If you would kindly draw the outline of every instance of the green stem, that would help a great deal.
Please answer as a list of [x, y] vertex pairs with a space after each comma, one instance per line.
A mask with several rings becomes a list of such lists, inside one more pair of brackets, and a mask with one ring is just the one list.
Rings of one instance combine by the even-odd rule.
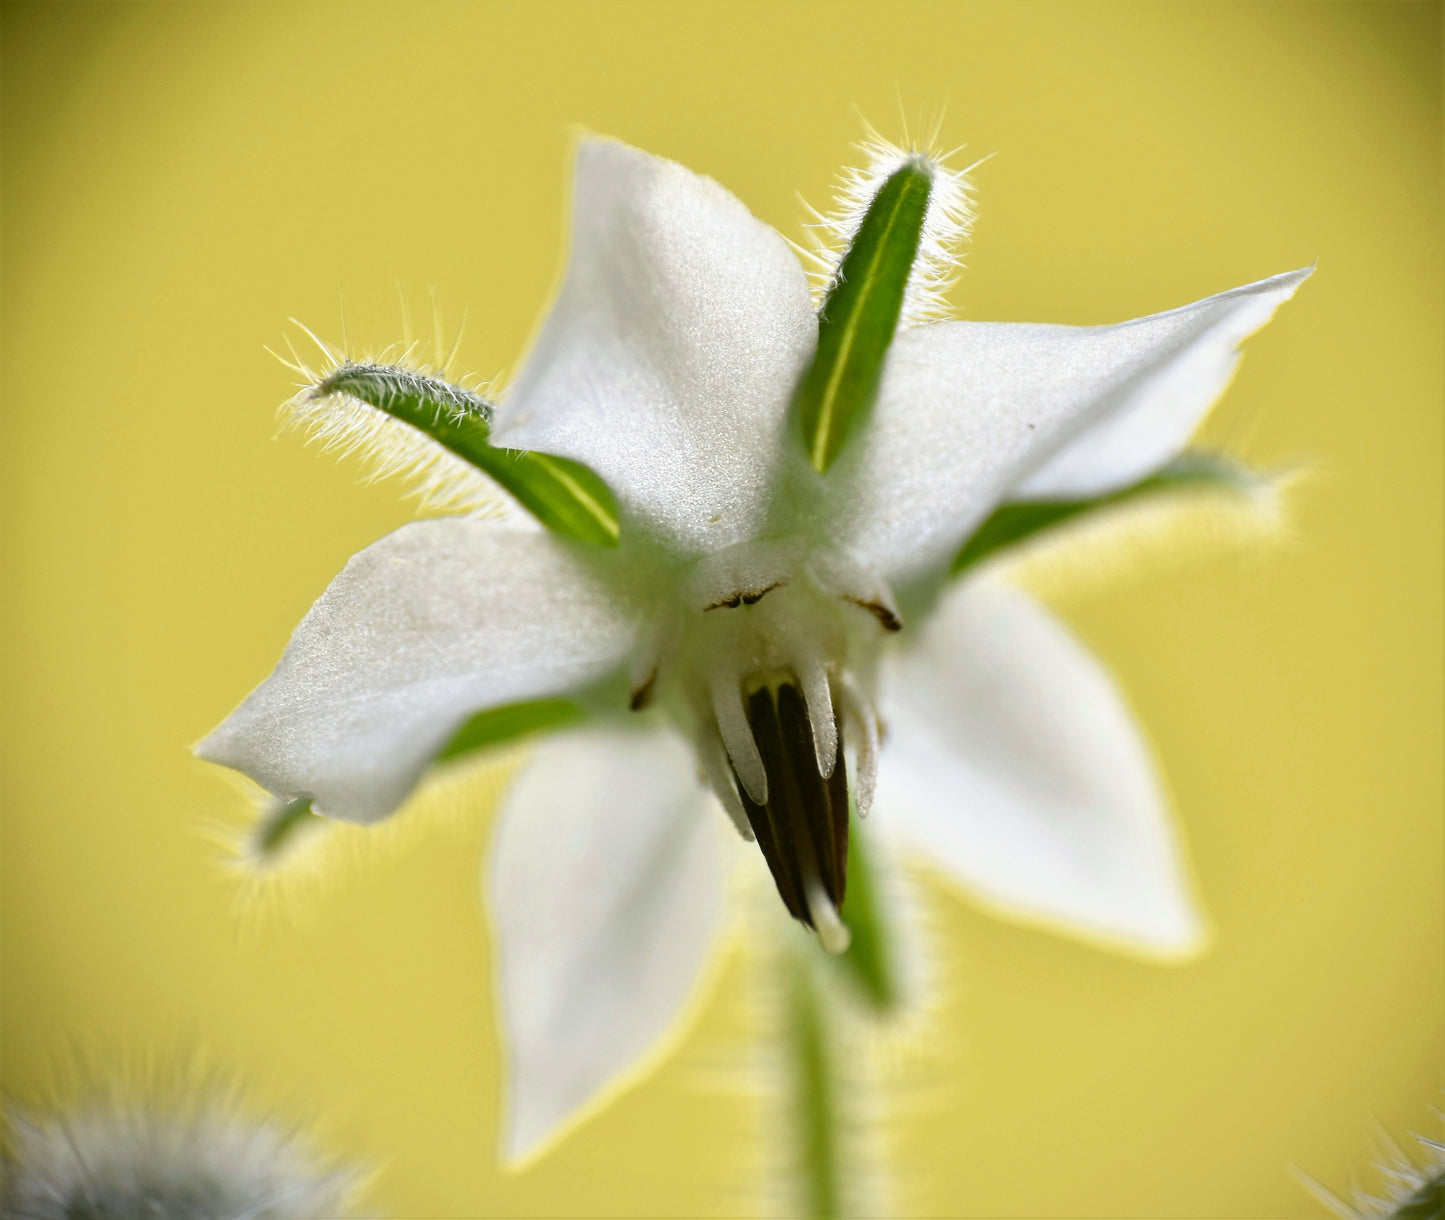
[[785, 959], [787, 993], [787, 1048], [792, 1089], [791, 1110], [796, 1127], [797, 1175], [802, 1215], [811, 1220], [836, 1220], [843, 1215], [839, 1148], [838, 1085], [832, 1034], [827, 1017], [826, 1002], [819, 992], [822, 981], [801, 954], [789, 954]]

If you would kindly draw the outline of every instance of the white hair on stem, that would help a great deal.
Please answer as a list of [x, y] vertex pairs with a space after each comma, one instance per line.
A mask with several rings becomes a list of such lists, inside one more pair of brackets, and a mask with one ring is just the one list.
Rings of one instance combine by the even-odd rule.
[[940, 1023], [957, 996], [958, 982], [937, 948], [946, 941], [937, 904], [921, 875], [874, 839], [871, 848], [875, 894], [889, 944], [895, 999], [884, 1011], [862, 996], [838, 958], [817, 952], [780, 914], [770, 880], [743, 869], [733, 878], [744, 913], [748, 987], [739, 989], [751, 1038], [747, 1062], [734, 1068], [733, 1084], [745, 1089], [762, 1118], [749, 1157], [753, 1193], [732, 1210], [786, 1218], [802, 1214], [799, 1172], [803, 1154], [796, 1071], [788, 1050], [789, 1001], [786, 983], [797, 966], [811, 967], [828, 1028], [841, 1215], [914, 1215], [936, 1210], [943, 1192], [905, 1134], [921, 1121], [937, 1122], [949, 1102], [939, 1083], [956, 1047]]
[[365, 466], [368, 482], [394, 477], [402, 480], [423, 511], [507, 517], [516, 512], [512, 499], [482, 472], [417, 429], [345, 391], [346, 382], [362, 377], [386, 394], [422, 390], [441, 412], [490, 415], [491, 407], [483, 392], [487, 387], [468, 378], [457, 384], [445, 379], [461, 338], [460, 330], [449, 350], [438, 346], [431, 363], [421, 361], [416, 340], [357, 360], [322, 340], [303, 324], [291, 319], [322, 353], [319, 369], [304, 361], [287, 338], [290, 359], [271, 353], [301, 378], [297, 393], [279, 408], [283, 431], [296, 428], [325, 453], [341, 457], [357, 455]]
[[812, 248], [794, 245], [804, 261], [813, 284], [815, 303], [820, 306], [836, 278], [840, 264], [878, 191], [891, 175], [910, 162], [924, 166], [933, 183], [918, 249], [909, 277], [899, 321], [900, 329], [949, 317], [948, 294], [962, 266], [960, 247], [969, 236], [974, 219], [972, 188], [967, 176], [983, 159], [958, 170], [947, 164], [961, 149], [943, 151], [936, 146], [936, 129], [915, 145], [906, 135], [904, 145], [894, 144], [865, 122], [865, 137], [856, 145], [864, 164], [839, 171], [833, 208], [826, 214], [804, 203], [813, 219], [808, 225], [813, 241]]

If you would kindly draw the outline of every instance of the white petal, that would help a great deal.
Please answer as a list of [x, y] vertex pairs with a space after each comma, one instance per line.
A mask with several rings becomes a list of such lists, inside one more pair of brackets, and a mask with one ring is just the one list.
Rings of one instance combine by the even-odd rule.
[[892, 346], [874, 415], [831, 474], [835, 529], [860, 555], [896, 579], [906, 579], [945, 564], [975, 525], [1013, 489], [1030, 496], [1091, 494], [1129, 482], [1175, 456], [1227, 383], [1239, 359], [1238, 344], [1262, 325], [1311, 271], [1304, 269], [1245, 286], [1169, 312], [1112, 326], [1078, 327], [1042, 324], [943, 322], [903, 332]]
[[1231, 379], [1241, 358], [1240, 344], [1269, 321], [1276, 310], [1314, 270], [1312, 266], [1228, 292], [1143, 322], [1158, 324], [1170, 318], [1179, 332], [1179, 351], [1116, 401], [1013, 489], [1014, 499], [1081, 498], [1113, 491], [1150, 474], [1181, 453]]
[[635, 732], [582, 730], [547, 739], [506, 800], [493, 840], [488, 885], [499, 959], [499, 995], [509, 1068], [504, 1155], [510, 1160], [530, 1157], [567, 1122], [626, 1083], [680, 1026], [724, 920], [725, 860], [721, 820], [698, 779], [692, 755], [680, 737], [668, 731]]
[[615, 141], [591, 139], [582, 142], [576, 160], [570, 263], [562, 290], [518, 378], [498, 410], [497, 443], [561, 454], [589, 464], [611, 485], [627, 515], [676, 550], [697, 553], [743, 539], [759, 525], [791, 393], [816, 343], [817, 328], [805, 272], [782, 238], [715, 181]]
[[298, 626], [273, 674], [196, 749], [200, 757], [241, 770], [278, 796], [311, 796], [319, 813], [365, 823], [388, 815], [406, 797], [438, 750], [471, 713], [489, 707], [567, 692], [603, 674], [622, 659], [632, 634], [629, 614], [567, 550], [543, 532], [512, 529], [471, 518], [445, 518], [408, 524], [353, 557]]
[[1204, 935], [1161, 783], [1147, 747], [1111, 677], [1059, 621], [1023, 593], [989, 579], [975, 579], [950, 590], [912, 649], [894, 658], [885, 674], [885, 707], [890, 733], [880, 764], [877, 813], [941, 868], [1000, 913], [1157, 956], [1179, 956], [1199, 949]]

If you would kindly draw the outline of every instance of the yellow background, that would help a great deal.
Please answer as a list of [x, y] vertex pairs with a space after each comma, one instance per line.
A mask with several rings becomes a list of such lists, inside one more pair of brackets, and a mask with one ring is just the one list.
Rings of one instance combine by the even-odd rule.
[[1320, 474], [1296, 497], [1296, 541], [1259, 561], [1219, 555], [1141, 575], [1061, 607], [1119, 673], [1166, 761], [1218, 938], [1210, 955], [1187, 968], [1154, 968], [997, 923], [938, 890], [939, 958], [954, 982], [930, 1090], [902, 1106], [914, 1198], [956, 1216], [1285, 1216], [1318, 1214], [1288, 1171], [1292, 1163], [1338, 1187], [1364, 1165], [1369, 1114], [1396, 1130], [1428, 1124], [1442, 1081], [1440, 40], [1438, 5], [800, 5], [7, 5], [3, 26], [4, 594], [3, 1086], [21, 1100], [42, 1098], [79, 1047], [97, 1062], [197, 1046], [247, 1080], [261, 1103], [316, 1116], [330, 1145], [383, 1163], [374, 1200], [397, 1216], [698, 1214], [744, 1207], [751, 1102], [715, 1086], [740, 1034], [739, 965], [676, 1058], [525, 1175], [493, 1166], [499, 1060], [476, 875], [485, 826], [462, 818], [365, 863], [304, 905], [306, 919], [234, 914], [234, 891], [202, 830], [235, 810], [236, 796], [186, 749], [268, 671], [300, 615], [350, 554], [409, 517], [399, 494], [273, 433], [291, 377], [266, 354], [292, 314], [337, 339], [342, 315], [358, 349], [399, 338], [398, 280], [425, 322], [434, 285], [451, 326], [467, 311], [460, 366], [492, 375], [514, 365], [558, 273], [571, 125], [609, 132], [717, 177], [784, 234], [800, 235], [801, 195], [821, 204], [864, 115], [887, 131], [946, 102], [943, 139], [997, 155], [977, 173], [981, 216], [956, 304], [971, 317], [1100, 323], [1151, 312], [1318, 259], [1320, 272], [1257, 340], [1208, 434], [1259, 462], [1305, 458]]

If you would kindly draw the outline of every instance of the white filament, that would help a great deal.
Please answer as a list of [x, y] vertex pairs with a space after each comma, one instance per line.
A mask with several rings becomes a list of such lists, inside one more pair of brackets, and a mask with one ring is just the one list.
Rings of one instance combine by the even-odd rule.
[[706, 780], [741, 836], [747, 842], [754, 841], [755, 835], [738, 794], [732, 774], [727, 764], [727, 756], [717, 736], [709, 732], [704, 732], [698, 737], [697, 750]]
[[841, 684], [847, 718], [859, 728], [860, 736], [855, 740], [856, 760], [856, 806], [859, 818], [865, 818], [870, 811], [876, 787], [880, 738], [879, 720], [875, 708], [850, 674], [844, 673]]
[[819, 775], [826, 780], [832, 776], [837, 756], [838, 734], [827, 670], [823, 663], [814, 655], [798, 667], [798, 675], [806, 704]]
[[767, 775], [744, 708], [741, 690], [735, 678], [729, 675], [713, 680], [711, 692], [714, 715], [734, 770], [755, 805], [767, 805], [768, 793]]

